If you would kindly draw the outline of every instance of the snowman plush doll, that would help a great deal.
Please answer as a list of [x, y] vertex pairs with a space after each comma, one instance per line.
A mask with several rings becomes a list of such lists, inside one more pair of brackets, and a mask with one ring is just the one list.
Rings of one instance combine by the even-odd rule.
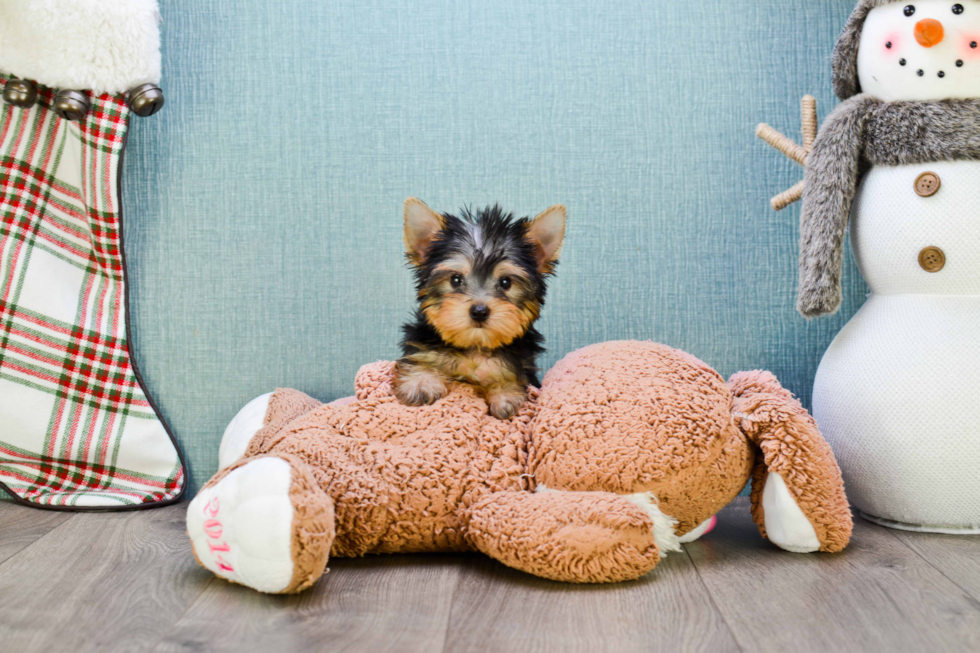
[[980, 0], [861, 0], [841, 35], [833, 59], [835, 93], [844, 101], [828, 118], [806, 154], [807, 170], [802, 194], [799, 311], [808, 318], [832, 313], [840, 307], [843, 242], [849, 225], [854, 256], [871, 290], [866, 303], [835, 339], [820, 364], [814, 385], [813, 412], [823, 433], [836, 452], [852, 504], [869, 520], [891, 527], [934, 532], [980, 533], [980, 47]]

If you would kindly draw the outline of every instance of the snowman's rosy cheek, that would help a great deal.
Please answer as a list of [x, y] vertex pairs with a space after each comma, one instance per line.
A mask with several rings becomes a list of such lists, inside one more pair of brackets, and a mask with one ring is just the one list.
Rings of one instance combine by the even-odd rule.
[[902, 48], [902, 38], [900, 32], [895, 32], [885, 36], [882, 42], [882, 46], [881, 50], [883, 55], [890, 57], [897, 58]]
[[980, 59], [980, 32], [973, 34], [969, 34], [962, 37], [961, 43], [959, 49], [960, 59], [971, 60], [976, 60]]

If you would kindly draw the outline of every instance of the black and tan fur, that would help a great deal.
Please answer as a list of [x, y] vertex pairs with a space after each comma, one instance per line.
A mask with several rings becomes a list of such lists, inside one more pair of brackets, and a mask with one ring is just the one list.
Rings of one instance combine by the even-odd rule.
[[408, 259], [415, 272], [419, 304], [413, 320], [404, 326], [403, 356], [396, 365], [395, 391], [401, 402], [411, 405], [431, 404], [445, 395], [451, 382], [466, 383], [478, 388], [486, 397], [492, 415], [503, 420], [512, 416], [526, 399], [527, 385], [538, 385], [536, 359], [543, 351], [541, 334], [533, 327], [545, 300], [547, 278], [554, 273], [563, 240], [566, 214], [564, 206], [553, 206], [532, 220], [515, 218], [495, 206], [473, 213], [464, 210], [460, 217], [437, 214], [419, 200], [411, 198], [405, 202], [405, 242]]

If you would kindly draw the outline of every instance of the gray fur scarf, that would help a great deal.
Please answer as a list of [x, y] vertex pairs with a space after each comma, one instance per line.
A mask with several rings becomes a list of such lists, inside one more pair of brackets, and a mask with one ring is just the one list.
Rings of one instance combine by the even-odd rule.
[[841, 104], [827, 119], [821, 129], [808, 159], [801, 214], [798, 311], [807, 318], [837, 312], [841, 302], [841, 280], [844, 240], [851, 208], [861, 174], [873, 165], [891, 166], [955, 160], [980, 160], [980, 99], [927, 102], [901, 102], [887, 103], [867, 95], [858, 95]]

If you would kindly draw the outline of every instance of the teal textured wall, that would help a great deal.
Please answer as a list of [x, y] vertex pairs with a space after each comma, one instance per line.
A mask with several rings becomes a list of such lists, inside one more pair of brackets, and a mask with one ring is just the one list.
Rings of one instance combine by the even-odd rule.
[[798, 98], [813, 92], [824, 116], [832, 105], [829, 54], [854, 0], [760, 3], [755, 0], [639, 1], [300, 0], [287, 3], [204, 0], [190, 3], [162, 2], [165, 106], [162, 114], [132, 123], [123, 186], [136, 358], [155, 397], [188, 455], [196, 488], [215, 471], [220, 433], [242, 403], [277, 386], [294, 386], [326, 401], [350, 393], [355, 370], [363, 363], [396, 356], [400, 325], [412, 308], [410, 277], [401, 260], [401, 205], [412, 194], [439, 210], [498, 202], [522, 216], [561, 201], [570, 209], [566, 248], [541, 324], [550, 348], [545, 367], [576, 347], [610, 339], [651, 339], [692, 352], [727, 375], [739, 369], [769, 368], [808, 404], [813, 375], [824, 348], [864, 299], [865, 287], [851, 260], [845, 273], [845, 304], [840, 316], [808, 323], [794, 312], [798, 207], [777, 214], [768, 209], [768, 197], [800, 180], [801, 170], [754, 138], [754, 125], [763, 120], [792, 135], [799, 132]]

